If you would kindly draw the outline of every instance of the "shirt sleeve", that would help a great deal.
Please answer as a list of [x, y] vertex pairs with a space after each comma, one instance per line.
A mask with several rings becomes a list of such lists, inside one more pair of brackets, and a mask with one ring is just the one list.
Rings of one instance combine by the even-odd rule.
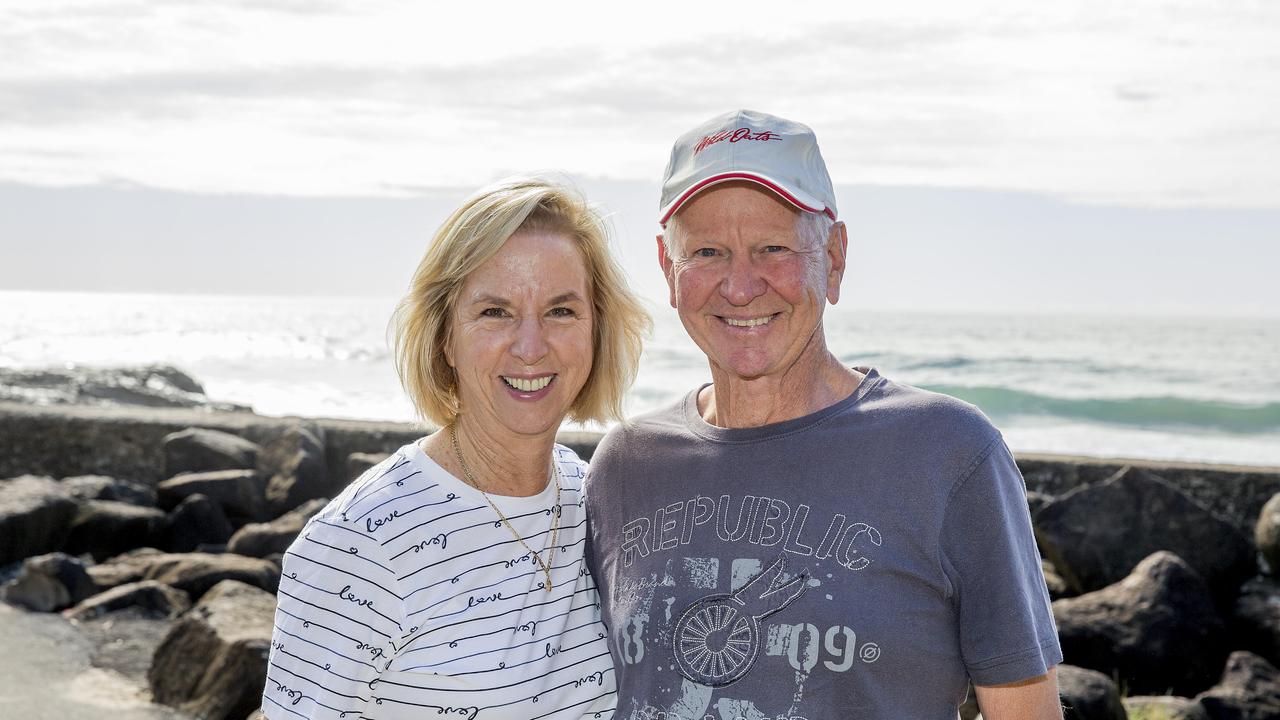
[[942, 566], [952, 587], [952, 600], [957, 613], [960, 645], [967, 671], [976, 685], [994, 685], [1018, 681], [1043, 674], [1063, 660], [1038, 552], [1033, 535], [1023, 479], [1006, 444], [997, 436], [951, 492], [940, 537]]
[[285, 554], [262, 706], [263, 713], [271, 720], [356, 718], [371, 700], [371, 685], [388, 666], [403, 635], [403, 606], [396, 579], [379, 543], [336, 515], [324, 513], [311, 519]]

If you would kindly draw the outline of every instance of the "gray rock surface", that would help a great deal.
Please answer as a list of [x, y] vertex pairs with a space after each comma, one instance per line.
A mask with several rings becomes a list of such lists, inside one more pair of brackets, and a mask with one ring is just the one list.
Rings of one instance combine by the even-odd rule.
[[144, 507], [154, 507], [156, 503], [155, 487], [139, 482], [118, 479], [100, 475], [85, 475], [63, 478], [60, 482], [77, 501], [97, 500], [107, 500], [124, 502]]
[[309, 519], [325, 507], [329, 503], [327, 498], [319, 498], [308, 502], [268, 523], [254, 523], [243, 526], [231, 538], [227, 546], [228, 552], [254, 557], [265, 557], [273, 554], [285, 552]]
[[194, 599], [199, 598], [221, 580], [232, 579], [258, 587], [273, 593], [277, 590], [280, 569], [274, 562], [232, 554], [180, 553], [163, 553], [153, 550], [127, 553], [90, 568], [88, 573], [100, 587], [108, 588], [143, 580], [155, 580], [185, 591]]
[[1108, 676], [1093, 670], [1065, 664], [1057, 666], [1059, 693], [1064, 709], [1064, 720], [1126, 720], [1126, 713], [1116, 685]]
[[1228, 659], [1219, 683], [1197, 697], [1206, 710], [1211, 720], [1274, 720], [1280, 717], [1280, 671], [1260, 657], [1246, 651], [1232, 652]]
[[1074, 593], [1089, 592], [1122, 580], [1143, 558], [1163, 549], [1175, 553], [1197, 571], [1221, 597], [1234, 597], [1236, 589], [1257, 570], [1251, 543], [1229, 523], [1213, 515], [1180, 490], [1145, 470], [1127, 467], [1103, 483], [1071, 491], [1038, 512], [1033, 519], [1039, 547]]
[[115, 587], [93, 596], [63, 612], [64, 617], [78, 621], [91, 620], [111, 612], [128, 608], [135, 608], [147, 618], [174, 618], [191, 608], [191, 600], [186, 592], [159, 582], [144, 580]]
[[0, 599], [33, 611], [50, 612], [76, 603], [94, 594], [98, 589], [89, 576], [83, 562], [78, 558], [59, 552], [28, 558], [24, 561], [18, 575], [0, 589]]
[[265, 678], [275, 610], [275, 596], [256, 588], [232, 581], [223, 581], [208, 592], [193, 609], [179, 619], [156, 651], [149, 676], [150, 686], [156, 701], [176, 707], [206, 720], [241, 719], [259, 707]]
[[185, 498], [195, 494], [205, 495], [220, 505], [228, 518], [242, 521], [259, 522], [270, 518], [265, 496], [265, 478], [256, 470], [245, 470], [226, 470], [181, 474], [161, 482], [157, 487], [160, 505], [165, 508], [173, 508]]
[[1095, 670], [1120, 678], [1130, 694], [1161, 694], [1169, 691], [1189, 697], [1213, 684], [1225, 658], [1224, 627], [1202, 578], [1175, 554], [1160, 551], [1143, 560], [1125, 580], [1101, 590], [1076, 597], [1052, 602], [1065, 662]]
[[27, 475], [0, 481], [0, 566], [44, 553], [60, 550], [68, 535], [70, 523], [78, 506], [65, 488], [51, 478]]
[[1280, 583], [1271, 578], [1257, 577], [1244, 584], [1228, 621], [1232, 648], [1248, 650], [1262, 657], [1275, 666], [1280, 667]]
[[281, 435], [265, 445], [259, 456], [259, 470], [267, 478], [266, 497], [270, 510], [270, 517], [277, 517], [309, 500], [324, 497], [332, 497], [335, 493], [325, 460], [324, 430], [315, 424], [298, 424], [288, 428]]
[[260, 448], [257, 444], [233, 434], [210, 429], [193, 427], [165, 436], [163, 440], [164, 468], [165, 475], [172, 476], [183, 473], [254, 468]]
[[234, 529], [220, 505], [205, 495], [197, 493], [183, 499], [169, 514], [160, 544], [162, 548], [170, 552], [183, 553], [192, 552], [203, 546], [225, 544], [232, 534]]
[[[68, 621], [57, 614], [35, 613], [0, 604], [0, 647], [21, 649], [0, 654], [0, 718], [19, 720], [190, 720], [190, 716], [164, 706], [152, 704], [145, 682], [137, 681], [132, 671], [117, 669], [116, 665], [130, 666], [135, 658], [134, 647], [147, 643], [147, 631], [136, 624], [115, 618], [109, 629], [94, 623], [91, 630]], [[152, 650], [143, 656], [149, 665]], [[163, 625], [153, 621], [149, 625]]]
[[153, 507], [144, 507], [124, 502], [105, 500], [89, 500], [79, 505], [64, 546], [66, 552], [74, 554], [89, 553], [98, 561], [130, 550], [153, 545], [166, 520], [165, 512]]
[[1211, 720], [1203, 705], [1193, 699], [1176, 696], [1134, 696], [1123, 698], [1123, 703], [1130, 720]]

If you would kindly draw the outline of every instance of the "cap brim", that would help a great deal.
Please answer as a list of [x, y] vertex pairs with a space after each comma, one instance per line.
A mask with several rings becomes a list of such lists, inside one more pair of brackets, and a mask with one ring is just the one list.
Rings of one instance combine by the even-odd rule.
[[789, 189], [784, 185], [773, 179], [760, 174], [734, 170], [736, 171], [716, 174], [703, 179], [688, 188], [661, 210], [659, 224], [665, 226], [670, 218], [690, 199], [700, 192], [712, 186], [728, 181], [749, 181], [763, 186], [802, 211], [814, 213], [822, 212], [835, 219], [834, 213], [823, 203], [805, 193]]

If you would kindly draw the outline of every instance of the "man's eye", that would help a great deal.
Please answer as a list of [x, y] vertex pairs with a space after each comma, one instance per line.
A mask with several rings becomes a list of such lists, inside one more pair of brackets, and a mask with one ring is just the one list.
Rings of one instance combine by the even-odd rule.
[[769, 245], [764, 247], [764, 252], [769, 253], [776, 253], [783, 252], [787, 249], [785, 246], [777, 245]]
[[713, 248], [701, 248], [696, 250], [691, 254], [695, 257], [701, 257], [705, 258], [714, 257], [717, 255], [717, 251]]

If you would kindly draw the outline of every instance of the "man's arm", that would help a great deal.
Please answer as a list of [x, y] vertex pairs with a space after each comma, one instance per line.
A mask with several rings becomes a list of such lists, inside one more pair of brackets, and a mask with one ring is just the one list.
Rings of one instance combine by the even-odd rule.
[[1056, 677], [1056, 668], [1050, 668], [1046, 674], [1017, 682], [992, 686], [975, 686], [976, 694], [983, 720], [1062, 720], [1062, 713]]

